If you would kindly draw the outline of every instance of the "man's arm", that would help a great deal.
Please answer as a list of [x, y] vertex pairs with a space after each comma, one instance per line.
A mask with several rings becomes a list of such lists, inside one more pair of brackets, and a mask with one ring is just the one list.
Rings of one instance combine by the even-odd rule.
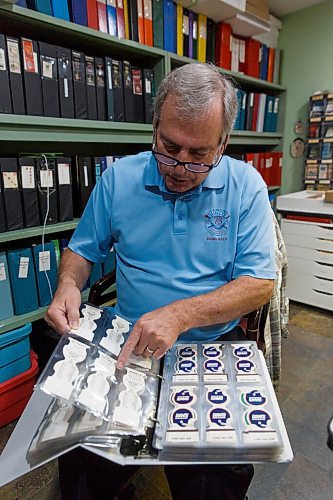
[[58, 287], [52, 302], [49, 307], [45, 317], [46, 322], [62, 335], [70, 330], [78, 328], [79, 324], [79, 308], [81, 304], [81, 290], [86, 283], [91, 271], [92, 263], [67, 248], [63, 254], [60, 267]]
[[171, 347], [181, 333], [190, 329], [227, 322], [240, 317], [260, 307], [269, 301], [273, 292], [274, 280], [260, 279], [247, 276], [242, 276], [212, 292], [187, 299], [183, 299], [143, 315], [136, 323], [118, 359], [118, 368], [123, 369], [132, 351], [138, 354], [143, 354], [147, 347], [154, 352], [154, 358], [160, 358]]

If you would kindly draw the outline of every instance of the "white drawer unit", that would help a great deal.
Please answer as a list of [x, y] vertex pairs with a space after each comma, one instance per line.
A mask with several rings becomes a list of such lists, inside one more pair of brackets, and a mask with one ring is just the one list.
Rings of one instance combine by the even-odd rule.
[[314, 261], [310, 261], [302, 258], [298, 258], [288, 255], [288, 269], [296, 272], [333, 280], [333, 264], [328, 264]]
[[287, 251], [288, 261], [288, 275], [287, 294], [290, 299], [333, 311], [333, 225], [327, 224], [321, 224], [308, 222], [294, 221], [283, 219], [282, 221], [281, 228]]

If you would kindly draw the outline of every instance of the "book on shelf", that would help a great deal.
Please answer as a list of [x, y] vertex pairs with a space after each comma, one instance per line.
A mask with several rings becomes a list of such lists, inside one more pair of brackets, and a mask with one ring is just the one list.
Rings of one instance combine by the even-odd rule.
[[93, 56], [84, 55], [85, 63], [85, 75], [86, 87], [87, 109], [87, 115], [89, 120], [97, 120], [97, 100], [96, 87], [95, 64], [95, 60]]
[[71, 159], [68, 157], [57, 157], [56, 160], [56, 178], [58, 198], [58, 221], [63, 222], [73, 220], [73, 185], [72, 178]]
[[26, 113], [25, 104], [24, 94], [23, 79], [23, 71], [21, 62], [20, 51], [20, 42], [18, 38], [7, 36], [6, 39], [6, 44], [8, 60], [8, 64], [10, 87], [13, 110], [14, 114], [24, 115]]
[[107, 20], [108, 32], [110, 35], [117, 36], [117, 15], [116, 4], [116, 0], [107, 0], [106, 12], [107, 14]]
[[42, 92], [43, 108], [44, 116], [56, 117], [60, 117], [59, 92], [58, 72], [57, 57], [57, 46], [42, 42], [38, 42], [40, 59]]
[[74, 97], [73, 76], [72, 69], [72, 65], [71, 50], [63, 47], [57, 46], [58, 75], [59, 93], [60, 114], [62, 118], [75, 118]]
[[6, 46], [6, 40], [4, 35], [0, 34], [0, 90], [1, 88], [0, 97], [0, 113], [7, 113], [11, 114], [13, 112], [11, 96], [10, 87], [9, 73], [8, 68], [8, 60]]
[[[108, 22], [107, 9], [107, 5], [106, 0], [95, 0], [97, 9], [97, 28], [100, 32], [107, 33], [108, 33]], [[88, 23], [89, 21], [89, 15], [88, 17]], [[94, 21], [95, 23], [95, 19], [94, 17]]]
[[6, 252], [0, 252], [0, 294], [1, 298], [0, 303], [0, 321], [9, 318], [14, 315], [12, 295], [8, 266], [7, 257]]
[[86, 88], [86, 80], [85, 61], [85, 57], [83, 53], [72, 50], [72, 56], [73, 78], [74, 98], [74, 102], [75, 118], [80, 119], [87, 119], [88, 117], [87, 99]]
[[28, 115], [32, 115], [43, 116], [43, 112], [42, 91], [40, 73], [40, 66], [38, 52], [38, 44], [37, 42], [27, 38], [21, 38], [21, 51], [23, 62], [23, 72], [24, 88], [26, 107], [26, 111]]
[[7, 251], [8, 264], [12, 293], [14, 312], [15, 315], [23, 315], [38, 309], [38, 302], [35, 273], [32, 252], [31, 248], [20, 248]]
[[0, 158], [0, 170], [2, 179], [3, 195], [6, 219], [6, 227], [8, 231], [20, 229], [24, 228], [21, 193], [21, 182], [19, 172], [17, 158]]
[[19, 166], [22, 191], [22, 199], [24, 223], [24, 227], [35, 227], [41, 225], [41, 221], [39, 209], [38, 195], [36, 173], [36, 167], [34, 158], [19, 157]]

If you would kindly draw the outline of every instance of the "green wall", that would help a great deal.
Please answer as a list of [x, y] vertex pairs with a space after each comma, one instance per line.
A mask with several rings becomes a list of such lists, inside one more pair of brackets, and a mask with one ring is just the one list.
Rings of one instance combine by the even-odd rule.
[[[284, 154], [282, 184], [281, 194], [303, 190], [303, 180], [305, 157], [295, 159], [291, 157], [289, 148], [293, 139], [297, 137], [306, 138], [307, 130], [308, 97], [316, 90], [333, 90], [333, 0], [328, 0], [314, 7], [307, 8], [286, 16], [282, 20], [283, 24], [279, 40], [279, 46], [283, 51], [282, 74], [282, 83], [287, 89], [284, 130]], [[294, 125], [299, 118], [305, 126], [305, 133], [298, 136], [294, 131]]]

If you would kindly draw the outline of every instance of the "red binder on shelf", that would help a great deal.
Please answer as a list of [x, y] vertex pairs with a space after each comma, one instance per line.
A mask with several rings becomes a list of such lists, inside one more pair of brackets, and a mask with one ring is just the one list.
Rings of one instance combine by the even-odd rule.
[[255, 78], [259, 78], [260, 70], [260, 42], [251, 38], [246, 39], [245, 56], [245, 65], [244, 69], [246, 74]]
[[86, 0], [87, 6], [87, 11], [88, 27], [98, 30], [99, 28], [98, 18], [97, 5], [97, 1], [95, 0]]
[[153, 34], [152, 13], [152, 0], [143, 0], [144, 16], [144, 34], [145, 44], [149, 46], [153, 46]]
[[118, 37], [124, 39], [125, 39], [125, 26], [124, 9], [123, 0], [116, 0], [116, 7], [117, 25], [117, 29]]
[[230, 70], [231, 68], [231, 41], [232, 31], [230, 24], [221, 22], [217, 24], [215, 44], [215, 64], [220, 67]]
[[138, 40], [140, 44], [144, 44], [145, 42], [144, 23], [144, 17], [143, 0], [137, 0], [137, 6], [138, 26]]
[[100, 32], [108, 33], [107, 11], [106, 4], [106, 0], [97, 0], [96, 5], [97, 3], [98, 28]]

